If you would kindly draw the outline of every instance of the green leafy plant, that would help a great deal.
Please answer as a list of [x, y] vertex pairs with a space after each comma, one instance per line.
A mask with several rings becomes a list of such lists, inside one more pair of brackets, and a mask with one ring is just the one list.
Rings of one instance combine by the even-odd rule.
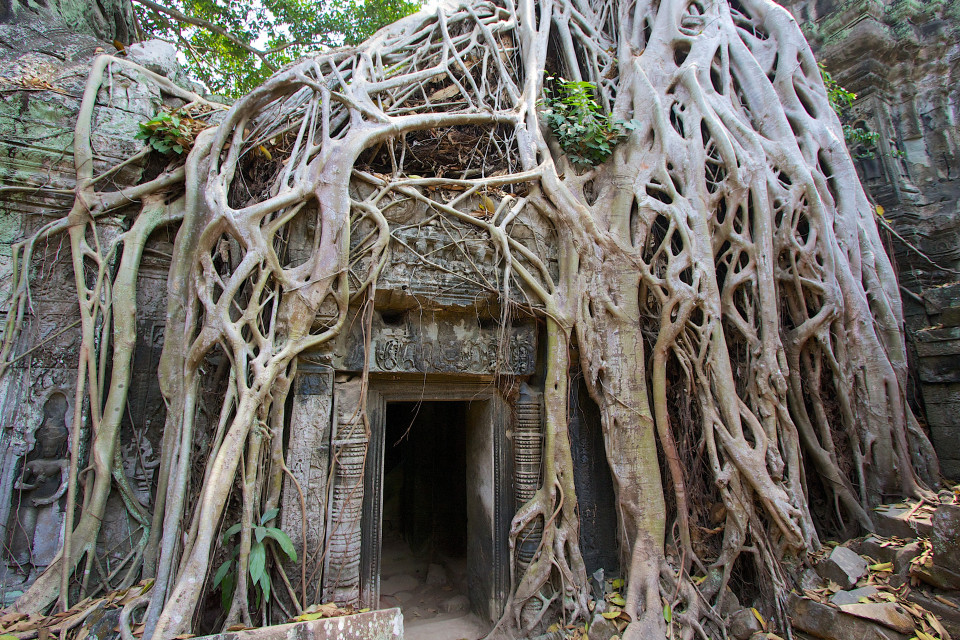
[[[248, 572], [250, 581], [257, 590], [257, 604], [268, 601], [271, 590], [271, 579], [266, 567], [266, 557], [268, 545], [277, 545], [282, 553], [293, 562], [297, 561], [297, 553], [289, 536], [280, 529], [268, 525], [279, 514], [279, 509], [274, 508], [269, 510], [262, 515], [257, 526], [252, 527], [252, 540], [248, 560]], [[240, 543], [233, 546], [229, 556], [218, 569], [214, 577], [213, 586], [221, 589], [221, 603], [224, 609], [229, 609], [238, 580]], [[238, 523], [230, 527], [223, 535], [223, 545], [227, 545], [232, 537], [241, 532], [242, 525]]]
[[258, 86], [285, 64], [336, 46], [359, 44], [381, 28], [421, 9], [421, 0], [264, 0], [260, 2], [239, 2], [235, 0], [134, 0], [133, 5], [138, 24], [146, 36], [173, 42], [184, 57], [185, 67], [191, 77], [202, 82], [213, 92], [239, 98]]
[[206, 122], [195, 119], [181, 110], [161, 111], [151, 119], [138, 125], [140, 129], [135, 137], [147, 141], [152, 148], [164, 154], [174, 153], [181, 155], [189, 150], [192, 146], [198, 133], [209, 126]]
[[826, 89], [829, 102], [837, 115], [843, 118], [847, 109], [852, 106], [857, 97], [856, 93], [849, 91], [839, 84], [827, 70], [822, 63], [818, 63], [822, 78]]
[[843, 125], [843, 131], [845, 140], [848, 147], [857, 159], [871, 158], [875, 157], [876, 145], [880, 138], [880, 133], [870, 131], [862, 127], [856, 127], [849, 125]]
[[596, 100], [596, 85], [590, 82], [570, 81], [560, 78], [546, 77], [547, 83], [554, 83], [554, 89], [549, 86], [544, 87], [545, 98], [541, 102], [543, 117], [572, 163], [587, 166], [596, 166], [609, 158], [617, 144], [628, 136], [630, 131], [639, 126], [636, 121], [621, 121], [606, 113]]
[[[846, 145], [855, 159], [866, 159], [875, 157], [880, 134], [859, 126], [855, 126], [845, 123], [849, 118], [849, 110], [853, 105], [858, 95], [848, 90], [839, 84], [820, 62], [819, 67], [831, 107], [837, 114], [843, 124], [842, 128]], [[897, 158], [902, 152], [897, 150], [892, 155]]]

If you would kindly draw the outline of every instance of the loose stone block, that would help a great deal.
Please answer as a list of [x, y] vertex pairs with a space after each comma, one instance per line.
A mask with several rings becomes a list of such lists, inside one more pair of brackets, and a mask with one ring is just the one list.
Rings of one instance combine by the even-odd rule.
[[935, 564], [956, 573], [960, 573], [960, 505], [940, 505], [934, 514], [932, 521], [932, 530], [930, 540], [933, 550], [933, 560]]
[[847, 591], [841, 591], [836, 593], [828, 600], [833, 604], [840, 606], [844, 605], [859, 604], [861, 598], [868, 597], [877, 593], [878, 589], [872, 586], [868, 586]]
[[860, 555], [845, 547], [837, 546], [829, 556], [818, 564], [816, 568], [818, 573], [824, 578], [835, 582], [845, 589], [853, 587], [861, 577], [868, 573], [868, 564]]
[[729, 634], [740, 640], [747, 640], [754, 634], [762, 630], [761, 624], [750, 609], [742, 609], [732, 615], [728, 622], [729, 626]]
[[908, 640], [909, 636], [866, 619], [849, 613], [830, 605], [823, 604], [807, 598], [791, 593], [787, 601], [787, 610], [794, 628], [814, 635], [825, 640], [849, 640], [853, 638], [860, 640]]
[[875, 622], [900, 633], [910, 635], [914, 630], [914, 622], [912, 617], [900, 604], [893, 602], [883, 602], [881, 603], [861, 603], [842, 605], [841, 610], [852, 615]]

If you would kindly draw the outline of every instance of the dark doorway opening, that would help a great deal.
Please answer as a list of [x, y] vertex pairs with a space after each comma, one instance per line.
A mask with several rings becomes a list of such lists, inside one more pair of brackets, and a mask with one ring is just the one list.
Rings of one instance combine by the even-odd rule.
[[411, 639], [441, 637], [481, 637], [488, 627], [475, 613], [482, 613], [489, 600], [483, 582], [477, 580], [471, 568], [471, 547], [490, 535], [470, 515], [470, 505], [477, 501], [475, 482], [469, 477], [468, 448], [472, 446], [471, 427], [477, 423], [477, 407], [486, 404], [458, 401], [424, 401], [420, 402], [386, 402], [384, 414], [380, 607], [399, 606], [403, 610], [406, 636]]
[[467, 551], [466, 402], [394, 402], [387, 404], [385, 425], [383, 533], [394, 533], [407, 544], [415, 556], [437, 555], [465, 559]]

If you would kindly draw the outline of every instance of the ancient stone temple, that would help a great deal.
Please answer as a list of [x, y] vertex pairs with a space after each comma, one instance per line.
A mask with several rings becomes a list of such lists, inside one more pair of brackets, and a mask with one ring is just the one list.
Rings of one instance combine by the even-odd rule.
[[[440, 221], [414, 232], [428, 214], [428, 207], [411, 202], [391, 209], [390, 222], [410, 228], [397, 234], [398, 243], [379, 281], [371, 335], [364, 335], [358, 307], [352, 329], [332, 346], [300, 359], [290, 411], [291, 431], [287, 461], [290, 472], [283, 491], [282, 526], [311, 561], [307, 577], [323, 577], [308, 583], [308, 600], [376, 606], [379, 601], [381, 567], [411, 554], [432, 557], [459, 570], [472, 609], [491, 622], [501, 615], [510, 582], [508, 535], [512, 514], [540, 488], [541, 448], [542, 327], [533, 318], [501, 324], [496, 275], [484, 253], [490, 250], [471, 227]], [[584, 521], [582, 532], [589, 570], [616, 568], [617, 550], [589, 544], [615, 528], [609, 473], [604, 464], [598, 413], [584, 391], [574, 384], [571, 423], [577, 435], [575, 456], [599, 462], [578, 477]], [[551, 231], [535, 218], [523, 220], [528, 229], [526, 241], [555, 263]], [[529, 563], [540, 539], [533, 526], [513, 553]], [[366, 366], [370, 373], [370, 386], [362, 387], [360, 374]], [[365, 403], [368, 422], [361, 420], [360, 403]], [[290, 247], [294, 254], [309, 247]]]
[[[364, 332], [363, 307], [354, 308], [352, 325], [331, 345], [300, 358], [289, 408], [290, 429], [279, 525], [307, 561], [305, 574], [290, 570], [296, 591], [305, 578], [305, 600], [379, 607], [381, 567], [415, 557], [443, 564], [454, 596], [461, 590], [471, 610], [490, 623], [501, 616], [510, 584], [510, 553], [529, 564], [539, 541], [538, 525], [531, 527], [516, 550], [508, 549], [509, 520], [540, 486], [543, 364], [542, 325], [531, 316], [502, 321], [500, 272], [491, 266], [490, 245], [471, 227], [429, 217], [427, 208], [410, 202], [391, 207], [388, 219], [397, 226], [396, 245], [378, 283], [371, 335]], [[34, 306], [26, 311], [19, 357], [1, 381], [3, 426], [0, 442], [0, 532], [5, 542], [0, 578], [8, 604], [51, 562], [63, 542], [69, 442], [77, 428], [75, 380], [80, 338], [68, 248], [58, 240], [35, 248], [46, 268], [35, 283]], [[11, 193], [3, 195], [1, 216], [4, 232], [3, 273], [10, 278], [9, 245], [47, 222], [47, 212], [69, 208], [73, 184], [72, 131], [90, 60], [115, 33], [95, 19], [85, 33], [68, 35], [61, 19], [20, 5], [10, 24], [0, 24], [5, 92], [0, 107], [5, 150], [0, 170]], [[127, 514], [140, 511], [145, 519], [155, 504], [164, 412], [156, 375], [163, 339], [172, 236], [164, 230], [149, 238], [138, 282], [137, 337], [128, 416], [124, 417], [118, 459], [126, 482], [128, 509], [114, 494], [100, 538], [107, 575], [120, 571], [140, 540], [141, 524]], [[616, 537], [611, 480], [604, 458], [598, 411], [581, 383], [571, 388], [570, 416], [582, 520], [581, 537], [588, 571], [617, 569], [617, 549], [597, 544]], [[138, 152], [137, 125], [176, 101], [134, 71], [121, 71], [99, 92], [95, 125], [98, 168], [104, 169]], [[188, 85], [175, 64], [173, 51], [155, 44], [129, 47], [129, 59]], [[523, 239], [556, 272], [555, 240], [544, 221], [523, 216]], [[135, 184], [156, 169], [140, 159], [124, 167], [114, 178], [118, 185]], [[303, 229], [287, 250], [291, 262], [307, 258], [313, 229]], [[60, 193], [37, 192], [37, 185], [60, 187]], [[370, 386], [359, 384], [363, 369], [370, 370]], [[354, 188], [363, 196], [371, 187], [358, 181]], [[450, 201], [461, 194], [436, 194]], [[318, 327], [331, 319], [320, 313]]]
[[[257, 625], [289, 619], [312, 603], [334, 603], [359, 609], [401, 604], [411, 582], [434, 587], [450, 611], [473, 611], [490, 630], [527, 569], [535, 566], [552, 523], [546, 513], [511, 529], [512, 520], [541, 491], [563, 492], [559, 481], [544, 490], [547, 445], [545, 395], [555, 394], [550, 423], [569, 439], [576, 498], [566, 515], [576, 525], [578, 576], [597, 576], [598, 601], [603, 601], [604, 576], [622, 575], [620, 562], [639, 553], [617, 548], [628, 527], [618, 527], [617, 494], [610, 467], [616, 463], [608, 439], [620, 433], [616, 421], [604, 423], [580, 371], [578, 337], [548, 353], [548, 324], [555, 344], [558, 322], [537, 293], [537, 278], [510, 279], [512, 249], [517, 263], [551, 285], [564, 279], [570, 256], [560, 254], [568, 238], [560, 238], [548, 211], [524, 198], [529, 193], [526, 178], [493, 185], [469, 183], [473, 178], [488, 180], [510, 173], [511, 146], [502, 167], [480, 166], [468, 153], [456, 157], [458, 178], [445, 174], [444, 158], [498, 139], [482, 127], [462, 123], [442, 131], [422, 127], [404, 140], [405, 171], [391, 171], [387, 142], [377, 140], [350, 170], [339, 172], [348, 193], [335, 213], [347, 222], [339, 258], [347, 265], [330, 271], [315, 267], [325, 281], [341, 283], [342, 297], [320, 297], [303, 319], [305, 331], [283, 314], [305, 294], [264, 278], [257, 294], [267, 292], [257, 309], [235, 310], [224, 301], [223, 324], [257, 316], [242, 330], [255, 354], [272, 353], [256, 343], [256, 333], [337, 334], [321, 346], [298, 353], [258, 399], [267, 417], [251, 410], [227, 477], [208, 483], [235, 418], [238, 374], [225, 338], [196, 357], [196, 382], [171, 429], [158, 371], [162, 353], [177, 344], [177, 298], [187, 289], [175, 276], [184, 202], [194, 196], [182, 172], [176, 190], [150, 193], [158, 209], [183, 208], [146, 235], [137, 274], [124, 290], [135, 290], [135, 312], [122, 319], [136, 325], [124, 347], [134, 345], [113, 449], [102, 520], [95, 529], [84, 566], [66, 571], [63, 584], [104, 584], [101, 592], [130, 588], [141, 578], [156, 579], [159, 554], [166, 554], [168, 575], [157, 578], [158, 590], [179, 588], [177, 571], [203, 546], [190, 536], [205, 526], [205, 586], [192, 596], [197, 618], [216, 608], [214, 574], [223, 580], [241, 546], [229, 539], [241, 529], [250, 547], [251, 516], [291, 540], [298, 560], [286, 562], [273, 546], [274, 598], [279, 603]], [[164, 109], [191, 104], [170, 82], [200, 91], [178, 70], [175, 50], [158, 42], [126, 46], [99, 84], [86, 86], [87, 70], [112, 37], [127, 40], [132, 24], [102, 20], [102, 11], [61, 0], [59, 4], [18, 0], [0, 7], [0, 277], [20, 288], [23, 280], [15, 276], [25, 237], [34, 270], [24, 303], [1, 309], [7, 333], [18, 327], [17, 340], [0, 355], [0, 596], [8, 605], [42, 577], [88, 505], [68, 506], [77, 486], [93, 483], [94, 425], [107, 404], [101, 397], [103, 380], [86, 381], [78, 296], [89, 283], [123, 272], [126, 247], [85, 260], [63, 235], [47, 237], [42, 232], [74, 208], [77, 170], [73, 130], [85, 92], [95, 96], [91, 159], [101, 197], [156, 179], [175, 164], [146, 149], [136, 137], [140, 124]], [[955, 361], [960, 335], [955, 289], [948, 274], [960, 266], [960, 251], [918, 237], [952, 237], [960, 219], [956, 210], [955, 88], [943, 87], [924, 103], [897, 102], [893, 109], [889, 90], [899, 79], [883, 84], [886, 99], [860, 88], [861, 76], [840, 75], [841, 81], [864, 95], [863, 118], [884, 131], [881, 154], [858, 159], [858, 169], [873, 195], [888, 210], [889, 225], [900, 234], [895, 246], [911, 303], [909, 330], [915, 335], [915, 399], [925, 403], [932, 434], [952, 474], [960, 471], [960, 460], [950, 456], [952, 438], [960, 441], [960, 372]], [[704, 499], [696, 506], [696, 543], [714, 553], [734, 523], [724, 500], [733, 500], [725, 488], [735, 473], [736, 490], [753, 497], [742, 480], [775, 469], [767, 504], [782, 510], [789, 500], [806, 501], [804, 478], [820, 472], [794, 449], [785, 475], [785, 461], [763, 450], [758, 436], [736, 436], [745, 471], [732, 462], [733, 454], [692, 478]], [[646, 391], [655, 385], [676, 406], [664, 403], [657, 423], [643, 414], [650, 466], [625, 480], [640, 483], [651, 477], [659, 491], [673, 472], [674, 487], [685, 500], [676, 450], [671, 459], [652, 437], [655, 425], [669, 430], [670, 409], [692, 424], [703, 416], [694, 407], [693, 387], [667, 379], [680, 379], [683, 361], [659, 360], [656, 381], [640, 380], [633, 389], [646, 405]], [[273, 160], [267, 146], [302, 147], [294, 125], [275, 136], [269, 110], [258, 112], [259, 123], [268, 122], [263, 143], [250, 146], [236, 165], [229, 206], [247, 206], [242, 191], [269, 193], [276, 176], [294, 173], [292, 157]], [[324, 210], [308, 196], [294, 206], [269, 213], [290, 224], [290, 232], [267, 243], [284, 270], [313, 263], [323, 239]], [[551, 577], [552, 595], [543, 596], [539, 585], [523, 600], [515, 617], [534, 629], [551, 606], [565, 616], [567, 600], [587, 612], [588, 580], [578, 580], [579, 592]], [[211, 232], [212, 248], [189, 265], [212, 265], [199, 279], [214, 290], [242, 263], [247, 248], [237, 236], [220, 230]], [[640, 371], [650, 356], [634, 357], [657, 339], [636, 329], [634, 340], [612, 357], [631, 355], [622, 361], [599, 363], [590, 377], [595, 399], [597, 388], [626, 371]], [[138, 202], [120, 202], [99, 214], [97, 236], [109, 246], [148, 208]], [[666, 217], [651, 218], [650, 250], [667, 264], [686, 250]], [[827, 48], [826, 18], [857, 5], [792, 2], [796, 15], [821, 26], [816, 32]], [[736, 416], [736, 384], [751, 376], [728, 362], [730, 388], [712, 387], [704, 374], [702, 399], [716, 393]], [[762, 528], [761, 511], [742, 519], [740, 537], [729, 534], [739, 548], [752, 552], [759, 563], [772, 546], [747, 541], [748, 530]], [[939, 13], [927, 21], [916, 20], [919, 34], [941, 43], [957, 14]], [[716, 209], [720, 221], [739, 235], [752, 215], [751, 203], [729, 211], [725, 200]], [[685, 129], [683, 116], [673, 113], [661, 119], [679, 137], [687, 130], [715, 150], [707, 125]], [[690, 435], [674, 447], [704, 468], [711, 465], [703, 451], [708, 445]], [[646, 511], [666, 525], [680, 527], [679, 497]], [[217, 515], [200, 523], [206, 486], [225, 487]], [[112, 319], [108, 299], [98, 312], [94, 343], [108, 346]], [[691, 563], [675, 543], [642, 539], [663, 559]], [[648, 245], [632, 236], [641, 208], [637, 200], [625, 202], [631, 252]], [[248, 143], [244, 127], [252, 120], [231, 124], [235, 142], [219, 146], [225, 158]], [[671, 207], [665, 183], [651, 182], [645, 198]], [[510, 235], [499, 247], [494, 233], [471, 222], [497, 219]], [[655, 308], [653, 293], [631, 288], [630, 304]], [[123, 349], [103, 347], [101, 377], [114, 381], [110, 358]], [[219, 104], [196, 117], [213, 126], [228, 116]], [[657, 567], [649, 571], [653, 609], [660, 624]], [[723, 279], [751, 262], [746, 253], [722, 267]], [[638, 440], [619, 440], [619, 454], [641, 456]], [[692, 288], [694, 264], [677, 270], [677, 281]], [[592, 177], [579, 188], [591, 207], [597, 202]], [[893, 460], [893, 445], [876, 444], [877, 460]], [[698, 259], [708, 262], [721, 247], [702, 244]], [[713, 194], [725, 177], [705, 176], [704, 189]], [[162, 502], [175, 492], [178, 481], [182, 502], [173, 510]], [[795, 231], [807, 244], [810, 225], [800, 216]], [[673, 319], [650, 312], [643, 319], [666, 327]], [[626, 283], [634, 276], [631, 266], [612, 265]], [[710, 597], [738, 597], [724, 582]], [[796, 549], [813, 550], [815, 540], [797, 536]], [[778, 188], [788, 190], [792, 179], [777, 168]], [[803, 514], [786, 509], [782, 524], [786, 528]], [[323, 77], [307, 87], [327, 99]], [[363, 216], [363, 204], [377, 199], [377, 215]], [[690, 311], [691, 323], [708, 326], [702, 311]], [[430, 98], [442, 98], [451, 87], [430, 87]], [[229, 615], [231, 595], [211, 617]], [[846, 417], [817, 414], [825, 427]], [[240, 300], [256, 283], [239, 281]], [[877, 74], [877, 59], [856, 68]], [[629, 192], [623, 180], [605, 193]], [[677, 571], [678, 581], [694, 577], [690, 568]], [[252, 500], [248, 476], [261, 481]], [[670, 53], [679, 70], [686, 52]], [[304, 131], [315, 125], [298, 110]], [[938, 273], [927, 272], [923, 260], [936, 262]], [[491, 10], [491, 20], [502, 20], [507, 11]], [[313, 139], [302, 146], [305, 167]], [[724, 569], [726, 582], [734, 571], [732, 558]], [[570, 387], [547, 383], [550, 373]], [[778, 485], [789, 475], [791, 495]], [[548, 502], [560, 514], [563, 497]], [[579, 306], [594, 316], [592, 301]], [[753, 575], [736, 564], [738, 577]], [[886, 498], [886, 487], [869, 487]], [[734, 346], [749, 355], [747, 342]]]

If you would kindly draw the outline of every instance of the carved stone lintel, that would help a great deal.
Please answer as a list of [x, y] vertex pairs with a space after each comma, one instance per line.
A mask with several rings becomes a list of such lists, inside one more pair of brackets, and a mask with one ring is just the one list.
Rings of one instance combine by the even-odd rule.
[[[504, 332], [498, 327], [479, 327], [474, 318], [466, 316], [440, 317], [409, 314], [401, 323], [391, 324], [375, 321], [369, 356], [370, 371], [377, 372], [446, 373], [481, 375], [503, 374], [508, 375], [529, 375], [534, 372], [536, 351], [536, 324], [517, 325]], [[355, 323], [357, 327], [345, 350], [346, 356], [335, 361], [336, 368], [351, 371], [363, 370], [364, 351], [360, 323]]]

